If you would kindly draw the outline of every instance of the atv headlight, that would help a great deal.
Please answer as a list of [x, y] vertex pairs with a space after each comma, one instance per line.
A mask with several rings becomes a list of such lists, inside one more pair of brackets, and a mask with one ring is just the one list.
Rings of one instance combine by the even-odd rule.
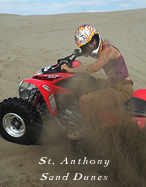
[[26, 100], [29, 99], [30, 96], [33, 90], [36, 90], [38, 88], [36, 86], [27, 82], [21, 81], [19, 85], [19, 97]]
[[43, 73], [42, 69], [38, 71], [35, 75], [42, 75]]

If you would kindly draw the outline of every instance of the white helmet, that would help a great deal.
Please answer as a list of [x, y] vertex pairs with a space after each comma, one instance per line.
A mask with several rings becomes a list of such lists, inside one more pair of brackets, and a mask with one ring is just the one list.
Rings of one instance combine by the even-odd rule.
[[[96, 28], [91, 25], [87, 24], [79, 26], [75, 32], [75, 42], [78, 46], [79, 47], [81, 48], [83, 52], [87, 53], [91, 56], [95, 58], [97, 58], [97, 53], [100, 53], [102, 49], [102, 40], [99, 33]], [[96, 42], [96, 49], [94, 51], [90, 52], [86, 50], [85, 50], [84, 46], [89, 42], [92, 40], [93, 36], [95, 36]]]

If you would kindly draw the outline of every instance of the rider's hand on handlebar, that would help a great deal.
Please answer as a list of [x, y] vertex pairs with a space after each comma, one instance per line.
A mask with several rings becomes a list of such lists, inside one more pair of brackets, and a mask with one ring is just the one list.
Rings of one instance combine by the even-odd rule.
[[61, 72], [64, 68], [66, 71], [66, 72], [70, 72], [71, 67], [70, 69], [69, 66], [67, 64], [63, 64], [62, 66], [61, 64]]

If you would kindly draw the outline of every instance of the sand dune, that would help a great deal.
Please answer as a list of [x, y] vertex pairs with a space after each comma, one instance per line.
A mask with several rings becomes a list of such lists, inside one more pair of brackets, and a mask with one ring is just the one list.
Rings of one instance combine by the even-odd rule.
[[[142, 88], [146, 88], [146, 41], [145, 37], [146, 25], [146, 9], [141, 9], [137, 10], [121, 11], [116, 12], [86, 13], [38, 16], [25, 16], [0, 14], [0, 83], [0, 101], [9, 97], [18, 96], [18, 84], [22, 79], [30, 77], [40, 69], [56, 62], [59, 58], [64, 57], [72, 53], [77, 46], [74, 42], [74, 33], [76, 28], [82, 24], [87, 23], [91, 24], [97, 28], [101, 34], [102, 38], [106, 38], [121, 51], [126, 61], [129, 71], [130, 76], [134, 83], [134, 90]], [[108, 179], [108, 181], [88, 181], [82, 180], [76, 181], [72, 180], [75, 172], [82, 173], [90, 173], [90, 175], [101, 175], [90, 165], [87, 167], [65, 165], [58, 164], [66, 157], [72, 159], [76, 158], [74, 154], [70, 149], [70, 143], [59, 130], [53, 129], [54, 134], [50, 133], [47, 125], [48, 131], [44, 131], [43, 133], [41, 142], [36, 145], [27, 146], [19, 145], [9, 142], [0, 137], [0, 144], [1, 152], [0, 156], [1, 160], [0, 165], [0, 186], [5, 187], [25, 187], [62, 186], [60, 187], [87, 186], [97, 186], [95, 187], [113, 186], [114, 181], [112, 179]], [[42, 173], [47, 173], [54, 176], [59, 175], [63, 176], [70, 172], [70, 178], [66, 181], [61, 180], [59, 181], [42, 181], [40, 180]], [[45, 156], [55, 161], [55, 165], [39, 165], [40, 158]], [[85, 64], [94, 61], [90, 57], [86, 58], [82, 57], [80, 60]], [[98, 77], [103, 77], [105, 76], [102, 70], [95, 75]], [[129, 187], [128, 183], [126, 184], [123, 183], [123, 187]], [[142, 187], [143, 182], [138, 186]], [[143, 186], [146, 186], [145, 180]], [[144, 179], [139, 179], [140, 181]]]

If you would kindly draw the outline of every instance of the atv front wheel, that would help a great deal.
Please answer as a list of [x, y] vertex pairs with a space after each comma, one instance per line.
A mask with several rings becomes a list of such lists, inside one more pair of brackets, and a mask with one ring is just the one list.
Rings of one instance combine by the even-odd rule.
[[25, 100], [18, 98], [14, 97], [16, 98], [9, 98], [0, 103], [0, 133], [2, 137], [9, 141], [20, 144], [34, 144], [39, 138], [41, 134], [42, 130], [42, 120], [40, 115], [36, 109], [29, 103]]

